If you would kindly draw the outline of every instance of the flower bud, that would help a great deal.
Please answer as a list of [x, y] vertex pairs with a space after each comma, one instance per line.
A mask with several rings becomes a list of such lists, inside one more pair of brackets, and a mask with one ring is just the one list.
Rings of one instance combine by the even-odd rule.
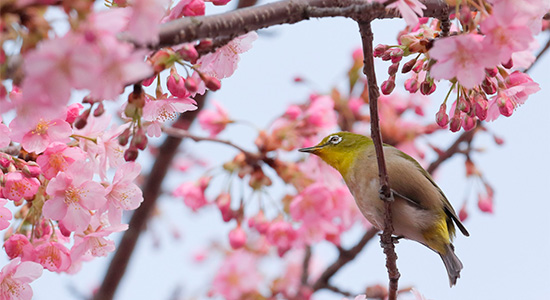
[[504, 144], [504, 140], [501, 138], [495, 135], [493, 135], [494, 140], [497, 145], [501, 145]]
[[128, 142], [131, 135], [131, 133], [130, 128], [126, 128], [118, 137], [118, 141], [121, 146], [125, 146]]
[[212, 91], [216, 91], [220, 89], [221, 87], [221, 83], [217, 78], [210, 76], [204, 76], [204, 78], [202, 78], [207, 88]]
[[137, 148], [132, 146], [130, 146], [124, 153], [124, 157], [125, 161], [135, 161], [137, 158], [139, 153]]
[[387, 45], [380, 44], [375, 47], [373, 53], [375, 58], [376, 57], [381, 57], [389, 48], [389, 46]]
[[394, 90], [395, 86], [395, 76], [391, 76], [388, 80], [384, 81], [381, 86], [381, 90], [384, 95], [389, 95]]
[[140, 150], [144, 150], [146, 147], [148, 143], [148, 139], [144, 132], [143, 128], [139, 128], [132, 138], [131, 147], [134, 146], [138, 149]]
[[212, 39], [203, 39], [205, 40], [201, 40], [197, 46], [195, 46], [196, 50], [199, 52], [204, 50], [208, 50], [211, 48], [212, 48], [213, 43]]
[[412, 59], [404, 64], [401, 71], [403, 73], [407, 73], [411, 71], [415, 65], [417, 61], [417, 59]]
[[446, 105], [444, 104], [443, 103], [440, 107], [439, 111], [436, 114], [436, 123], [441, 127], [446, 127], [449, 122], [449, 117], [446, 112]]
[[196, 93], [198, 89], [198, 87], [196, 81], [192, 77], [188, 77], [185, 81], [184, 85], [187, 90], [192, 93]]
[[491, 95], [497, 92], [497, 87], [495, 83], [491, 80], [490, 80], [486, 77], [483, 81], [481, 86], [483, 90], [486, 94]]
[[199, 56], [198, 52], [192, 44], [184, 44], [177, 52], [183, 60], [188, 61], [194, 64], [197, 60]]
[[413, 77], [410, 78], [405, 81], [404, 85], [405, 89], [411, 93], [415, 93], [418, 91], [419, 87], [419, 83], [417, 79], [416, 74], [413, 74]]
[[398, 62], [396, 63], [391, 64], [389, 68], [388, 69], [388, 74], [391, 76], [396, 74], [399, 68], [399, 64]]
[[459, 98], [457, 108], [461, 111], [465, 113], [469, 113], [471, 109], [470, 101], [465, 97], [462, 94]]
[[235, 216], [234, 212], [231, 208], [231, 197], [229, 193], [222, 193], [216, 198], [215, 202], [222, 215], [222, 218], [224, 222], [228, 222], [234, 218]]
[[466, 202], [464, 202], [460, 210], [458, 215], [461, 222], [463, 222], [467, 219], [468, 215], [466, 204]]
[[511, 57], [510, 60], [508, 62], [504, 63], [502, 63], [503, 67], [507, 69], [511, 69], [513, 66], [513, 61]]
[[94, 113], [94, 117], [98, 117], [102, 115], [105, 111], [103, 103], [104, 102], [100, 102], [96, 108], [95, 107]]
[[463, 127], [465, 131], [469, 131], [476, 127], [476, 122], [475, 118], [467, 114], [466, 113], [463, 119], [462, 126]]
[[451, 118], [450, 123], [450, 129], [452, 132], [456, 132], [460, 130], [461, 128], [461, 124], [462, 122], [459, 116], [455, 115]]
[[436, 86], [434, 82], [429, 81], [425, 80], [425, 81], [421, 83], [420, 88], [421, 93], [424, 95], [429, 95], [433, 93], [436, 89]]
[[149, 59], [152, 65], [153, 69], [155, 73], [159, 73], [165, 69], [171, 67], [173, 64], [175, 60], [173, 56], [174, 53], [172, 51], [164, 50], [159, 50], [151, 57]]
[[245, 232], [241, 227], [239, 224], [238, 226], [229, 232], [229, 242], [232, 248], [235, 249], [239, 249], [243, 247], [246, 243], [247, 236]]
[[484, 96], [477, 94], [474, 98], [475, 104], [474, 108], [475, 110], [475, 114], [479, 120], [483, 121], [487, 118], [488, 110], [488, 103], [487, 98], [486, 100]]
[[498, 73], [498, 68], [496, 67], [490, 69], [486, 68], [485, 71], [487, 75], [487, 76], [491, 77], [495, 77]]
[[510, 98], [504, 95], [499, 95], [499, 97], [497, 101], [497, 105], [501, 114], [504, 116], [508, 117], [512, 115], [514, 110], [514, 105], [510, 99]]
[[83, 107], [83, 105], [79, 103], [73, 103], [75, 104], [71, 104], [67, 109], [67, 112], [65, 121], [70, 124], [72, 124], [80, 114], [80, 111]]
[[76, 118], [74, 125], [75, 128], [77, 129], [81, 129], [85, 127], [87, 123], [87, 118], [88, 118], [90, 113], [90, 109], [86, 109], [80, 116]]
[[424, 65], [424, 60], [417, 60], [412, 70], [414, 71], [412, 72], [419, 73], [422, 69], [422, 68]]
[[392, 63], [397, 63], [401, 61], [403, 57], [404, 53], [403, 49], [399, 48], [391, 48], [393, 49], [389, 50], [391, 58]]

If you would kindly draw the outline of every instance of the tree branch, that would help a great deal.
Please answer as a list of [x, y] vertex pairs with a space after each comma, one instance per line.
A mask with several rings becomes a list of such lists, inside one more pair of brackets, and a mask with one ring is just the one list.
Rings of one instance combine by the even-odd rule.
[[385, 210], [384, 229], [381, 238], [381, 243], [384, 249], [386, 256], [386, 267], [388, 271], [389, 279], [389, 300], [396, 300], [397, 296], [398, 282], [400, 275], [396, 265], [397, 256], [395, 252], [395, 246], [392, 238], [393, 230], [391, 205], [393, 201], [393, 197], [389, 184], [388, 176], [384, 156], [382, 138], [380, 128], [377, 103], [379, 96], [379, 91], [376, 80], [373, 57], [373, 36], [370, 21], [358, 22], [362, 40], [364, 59], [364, 67], [363, 71], [367, 77], [368, 86], [369, 104], [371, 120], [371, 137], [373, 140], [378, 164], [380, 183], [380, 199], [384, 201]]
[[[144, 201], [131, 217], [128, 230], [124, 234], [112, 259], [102, 283], [93, 299], [98, 300], [108, 300], [112, 299], [121, 280], [124, 275], [132, 254], [142, 231], [146, 226], [148, 220], [151, 213], [155, 207], [157, 199], [160, 194], [161, 186], [179, 146], [182, 141], [182, 137], [176, 137], [168, 136], [160, 147], [158, 152], [163, 154], [158, 156], [144, 185], [143, 190]], [[177, 128], [188, 129], [195, 118], [204, 105], [205, 95], [197, 95], [195, 98], [198, 106], [197, 110], [184, 113], [176, 121], [173, 126]]]
[[[391, 18], [399, 17], [399, 13], [393, 9], [385, 9], [384, 5], [377, 2], [369, 3], [362, 0], [286, 0], [253, 7], [239, 9], [221, 14], [196, 17], [188, 17], [171, 21], [161, 25], [159, 36], [159, 43], [150, 47], [159, 48], [209, 38], [224, 36], [232, 38], [256, 30], [282, 24], [292, 24], [312, 18], [331, 17], [345, 17], [361, 21], [376, 19]], [[448, 14], [448, 5], [442, 0], [428, 0], [424, 2], [427, 8], [424, 12], [424, 16], [441, 18]]]
[[466, 131], [461, 134], [455, 141], [445, 152], [441, 153], [437, 159], [429, 165], [426, 171], [431, 174], [439, 167], [441, 163], [453, 156], [455, 154], [461, 152], [460, 145], [464, 142], [471, 142], [476, 132], [481, 129], [479, 124], [475, 128], [470, 131]]

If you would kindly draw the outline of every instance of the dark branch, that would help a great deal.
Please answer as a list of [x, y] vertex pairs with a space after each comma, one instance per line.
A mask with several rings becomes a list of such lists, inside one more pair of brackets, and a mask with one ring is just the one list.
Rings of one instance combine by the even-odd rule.
[[363, 71], [367, 77], [368, 86], [369, 104], [371, 120], [371, 137], [373, 140], [378, 164], [380, 183], [380, 197], [384, 202], [385, 209], [384, 228], [381, 238], [381, 243], [384, 249], [386, 256], [386, 265], [389, 277], [389, 300], [396, 300], [397, 296], [398, 282], [400, 275], [396, 265], [397, 256], [395, 252], [395, 246], [392, 238], [393, 230], [391, 205], [393, 201], [393, 198], [389, 183], [388, 175], [385, 162], [381, 132], [380, 127], [377, 103], [378, 103], [379, 94], [374, 67], [373, 54], [373, 35], [370, 21], [358, 22], [362, 40], [364, 59], [364, 67]]
[[[239, 9], [222, 14], [196, 17], [187, 17], [166, 23], [161, 26], [159, 37], [159, 43], [152, 48], [159, 48], [209, 38], [224, 36], [231, 38], [253, 31], [281, 24], [292, 24], [312, 18], [331, 17], [345, 17], [362, 21], [380, 18], [392, 18], [399, 17], [398, 12], [393, 9], [386, 10], [384, 5], [376, 2], [370, 3], [360, 0], [286, 0], [253, 7]], [[440, 17], [448, 14], [448, 5], [442, 0], [426, 0], [425, 4], [427, 8], [424, 12], [424, 16], [431, 17]]]
[[453, 155], [457, 153], [461, 153], [460, 145], [464, 142], [468, 143], [471, 142], [475, 134], [480, 128], [481, 125], [478, 124], [473, 130], [463, 132], [455, 141], [445, 152], [441, 153], [437, 159], [429, 165], [426, 171], [431, 174], [446, 160], [453, 156]]
[[308, 283], [309, 271], [309, 267], [312, 253], [311, 246], [307, 245], [305, 249], [304, 259], [303, 261], [301, 279], [301, 284], [305, 287]]

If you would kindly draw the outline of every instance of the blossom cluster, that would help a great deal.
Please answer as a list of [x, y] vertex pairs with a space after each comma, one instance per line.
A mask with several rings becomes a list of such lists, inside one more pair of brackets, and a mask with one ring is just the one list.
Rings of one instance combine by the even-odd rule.
[[[538, 44], [534, 37], [547, 27], [542, 18], [550, 8], [548, 1], [532, 1], [526, 4], [515, 1], [495, 0], [482, 1], [474, 12], [466, 3], [457, 6], [456, 13], [451, 15], [451, 22], [450, 28], [443, 29], [444, 25], [436, 20], [421, 18], [419, 23], [413, 25], [399, 34], [399, 46], [377, 45], [374, 55], [392, 63], [388, 70], [390, 78], [382, 83], [381, 89], [384, 94], [390, 94], [395, 87], [396, 74], [404, 57], [411, 55], [415, 57], [401, 65], [401, 72], [411, 74], [404, 84], [406, 91], [428, 95], [436, 91], [436, 81], [449, 80], [452, 84], [450, 90], [456, 92], [456, 100], [448, 104], [449, 93], [436, 114], [437, 123], [442, 127], [448, 126], [453, 131], [473, 129], [479, 121], [493, 121], [502, 115], [507, 117], [511, 116], [516, 108], [524, 103], [530, 95], [540, 90], [539, 85], [521, 70], [529, 67], [535, 58], [530, 51]], [[447, 36], [442, 36], [443, 30], [447, 30]]]
[[[106, 2], [110, 9], [97, 11], [90, 1], [74, 6], [48, 1], [14, 1], [2, 4], [0, 61], [2, 65], [2, 84], [0, 88], [0, 230], [5, 230], [3, 247], [11, 262], [0, 271], [0, 293], [3, 299], [31, 299], [33, 294], [29, 283], [41, 276], [43, 268], [53, 272], [76, 273], [83, 262], [106, 255], [116, 249], [110, 235], [127, 229], [128, 225], [124, 223], [123, 212], [137, 209], [143, 200], [142, 192], [136, 182], [142, 170], [136, 161], [139, 152], [146, 149], [149, 137], [159, 136], [164, 123], [173, 120], [180, 113], [196, 109], [196, 103], [191, 97], [208, 89], [220, 89], [220, 80], [231, 75], [236, 67], [241, 53], [248, 50], [256, 36], [253, 32], [222, 45], [213, 45], [211, 39], [148, 53], [142, 46], [158, 42], [159, 24], [173, 19], [204, 14], [205, 2], [201, 0], [182, 0], [174, 6], [167, 0], [146, 0]], [[61, 34], [45, 12], [48, 7], [67, 20], [71, 30]], [[118, 100], [130, 84], [134, 89], [121, 104]], [[158, 84], [151, 95], [144, 89], [156, 80]], [[225, 5], [230, 0], [214, 0], [213, 5]], [[161, 83], [161, 72], [170, 70], [166, 80]], [[180, 75], [176, 64], [184, 67], [186, 76]], [[88, 93], [80, 99], [75, 89]]]

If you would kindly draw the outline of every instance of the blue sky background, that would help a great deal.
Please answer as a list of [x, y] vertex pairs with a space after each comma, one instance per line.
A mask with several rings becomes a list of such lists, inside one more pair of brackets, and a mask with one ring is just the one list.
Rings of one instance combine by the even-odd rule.
[[[464, 223], [472, 235], [468, 238], [459, 235], [455, 242], [456, 252], [465, 266], [456, 287], [449, 288], [447, 275], [439, 256], [415, 242], [403, 241], [397, 245], [398, 265], [402, 276], [400, 282], [401, 287], [413, 285], [429, 299], [548, 299], [550, 295], [550, 262], [549, 211], [550, 161], [549, 154], [550, 140], [548, 120], [550, 109], [548, 94], [550, 79], [546, 74], [550, 60], [545, 55], [533, 69], [530, 75], [543, 89], [532, 97], [509, 118], [502, 117], [487, 126], [506, 141], [504, 145], [496, 147], [489, 135], [478, 134], [473, 146], [486, 149], [484, 153], [474, 155], [473, 159], [495, 190], [495, 214], [479, 213], [474, 196], [470, 195], [469, 208], [470, 218]], [[351, 63], [351, 52], [361, 45], [357, 25], [351, 20], [334, 18], [308, 21], [293, 25], [278, 26], [261, 32], [252, 49], [242, 57], [236, 74], [222, 82], [222, 89], [210, 96], [223, 104], [233, 118], [247, 120], [262, 128], [283, 112], [289, 103], [304, 101], [312, 90], [307, 86], [294, 84], [291, 79], [296, 75], [308, 78], [318, 92], [327, 92], [336, 84], [345, 84], [345, 75]], [[181, 286], [186, 296], [197, 295], [207, 288], [219, 258], [215, 258], [205, 265], [197, 266], [190, 261], [190, 254], [216, 238], [227, 244], [227, 232], [235, 225], [222, 223], [215, 208], [208, 208], [196, 214], [191, 213], [180, 201], [165, 194], [158, 205], [161, 217], [151, 222], [148, 231], [142, 235], [116, 299], [169, 299], [176, 287]], [[53, 274], [48, 272], [32, 284], [36, 299], [77, 299], [71, 289], [87, 293], [100, 283], [111, 257], [86, 262], [78, 275]], [[377, 240], [372, 240], [356, 260], [344, 267], [333, 279], [334, 285], [359, 294], [366, 285], [387, 282], [384, 256]], [[472, 185], [464, 177], [464, 157], [458, 156], [441, 165], [436, 180], [458, 211]], [[214, 165], [227, 161], [237, 153], [225, 146], [205, 142], [197, 144], [186, 142], [185, 148], [200, 154]], [[405, 24], [400, 20], [383, 20], [374, 22], [375, 43], [395, 43], [396, 34]], [[254, 130], [246, 126], [235, 125], [221, 135], [248, 149], [253, 149]], [[200, 172], [187, 174], [173, 173], [165, 185], [167, 191], [183, 181], [195, 179]], [[313, 252], [329, 264], [337, 256], [332, 246], [322, 245]], [[456, 139], [457, 134], [446, 132], [434, 136], [433, 143], [444, 147]], [[444, 96], [441, 90], [432, 100], [428, 115], [433, 116]], [[377, 60], [378, 82], [385, 81], [387, 64]], [[353, 245], [362, 234], [357, 228], [345, 238], [344, 244]], [[342, 299], [331, 292], [319, 292], [314, 299]], [[173, 240], [172, 233], [175, 228], [182, 234], [181, 240]], [[405, 77], [398, 77], [398, 87], [402, 86]], [[143, 162], [145, 171], [151, 162]], [[281, 192], [273, 190], [274, 199]], [[195, 125], [195, 132], [204, 133]], [[206, 13], [214, 12], [209, 5]]]

